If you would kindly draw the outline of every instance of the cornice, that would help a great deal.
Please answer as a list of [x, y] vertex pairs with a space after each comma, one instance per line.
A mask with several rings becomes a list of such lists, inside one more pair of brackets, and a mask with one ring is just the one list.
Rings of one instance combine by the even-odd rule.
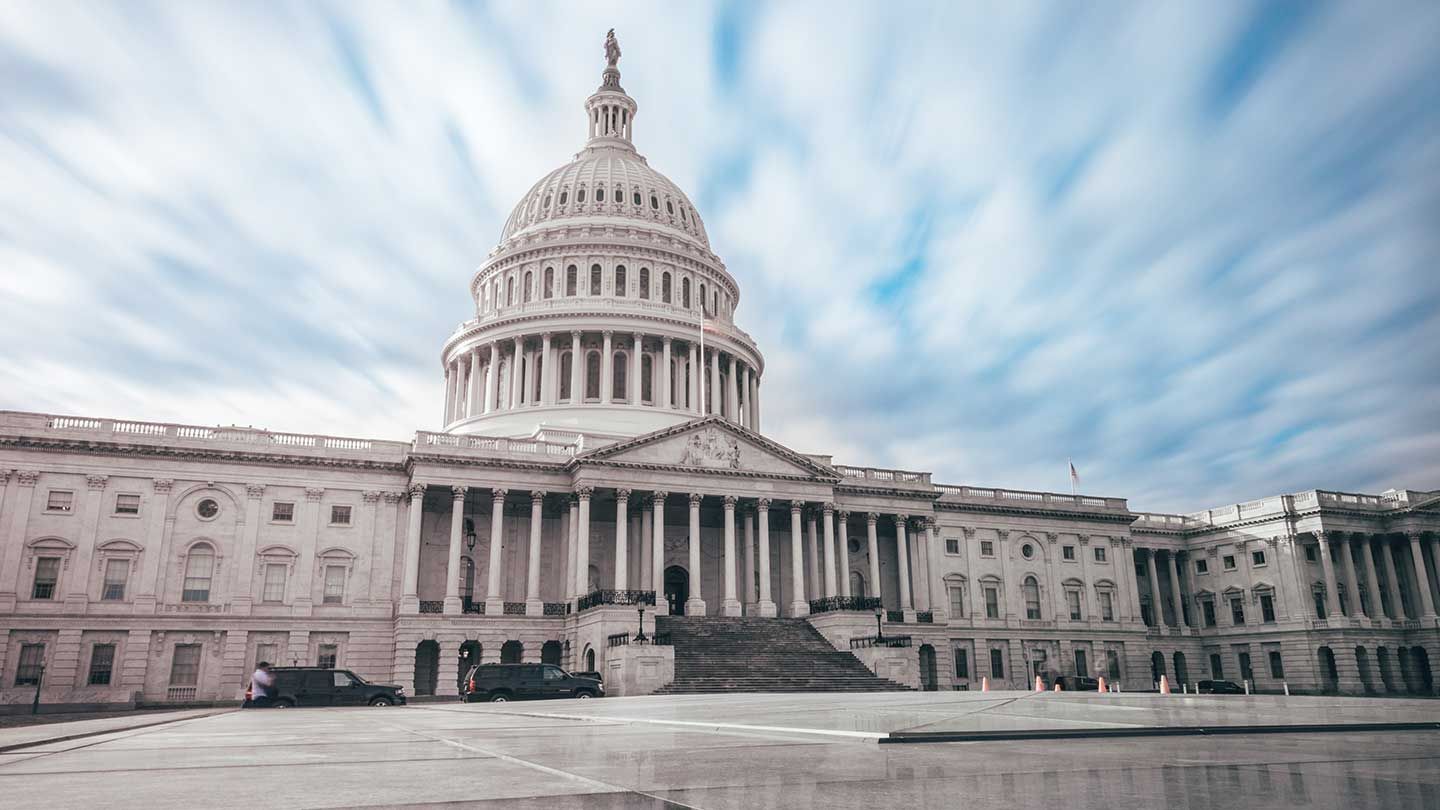
[[391, 462], [374, 460], [250, 452], [239, 450], [123, 444], [74, 439], [21, 437], [0, 437], [0, 446], [54, 452], [76, 452], [122, 456], [127, 455], [177, 460], [214, 461], [253, 464], [365, 469], [378, 471], [402, 473], [407, 471], [406, 461]]
[[446, 466], [482, 467], [546, 472], [548, 473], [565, 472], [567, 462], [542, 462], [505, 458], [438, 455], [425, 453], [411, 453], [407, 458], [406, 471], [411, 472], [418, 463], [428, 463]]
[[661, 472], [688, 475], [701, 475], [713, 477], [770, 480], [825, 485], [835, 483], [835, 479], [798, 475], [791, 475], [734, 469], [723, 469], [655, 463], [583, 458], [574, 460], [575, 470], [584, 467], [602, 467], [652, 472]]
[[1052, 518], [1074, 519], [1078, 518], [1127, 525], [1131, 524], [1139, 516], [1128, 512], [1123, 513], [1056, 510], [1019, 506], [999, 506], [959, 503], [948, 503], [937, 499], [933, 507], [938, 511], [962, 513], [966, 512]]
[[[451, 334], [442, 345], [442, 364], [457, 345], [471, 338], [481, 337], [484, 333], [523, 324], [551, 320], [618, 318], [632, 322], [646, 322], [662, 324], [679, 330], [682, 334], [670, 336], [683, 339], [692, 336], [696, 329], [694, 319], [634, 310], [600, 309], [576, 309], [530, 312], [496, 318]], [[720, 336], [721, 340], [735, 343], [734, 347], [721, 346], [728, 351], [741, 350], [751, 355], [757, 368], [763, 373], [764, 357], [751, 337], [734, 327], [735, 335], [727, 325], [726, 333]], [[562, 327], [547, 330], [557, 334], [576, 331], [571, 324], [566, 324]], [[588, 326], [577, 331], [597, 331], [596, 327]], [[715, 342], [712, 338], [706, 342]]]
[[849, 483], [852, 479], [836, 476], [839, 482], [836, 486], [837, 498], [842, 494], [849, 495], [872, 495], [888, 497], [896, 497], [935, 502], [941, 497], [942, 493], [935, 491], [865, 486], [857, 486]]

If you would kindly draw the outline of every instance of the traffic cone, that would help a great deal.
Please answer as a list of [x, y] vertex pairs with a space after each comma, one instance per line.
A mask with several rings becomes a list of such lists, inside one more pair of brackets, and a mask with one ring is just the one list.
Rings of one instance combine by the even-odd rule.
[[1057, 681], [1054, 685], [1053, 690], [1055, 692], [1061, 692], [1062, 688], [1061, 684]]
[[1102, 676], [1098, 678], [1098, 687], [1097, 691], [1100, 693], [1104, 693], [1107, 692], [1107, 686], [1105, 678]]
[[1035, 682], [1034, 691], [1039, 692], [1045, 691], [1042, 677], [1038, 675], [1035, 678]]
[[990, 685], [988, 677], [982, 677], [981, 692], [990, 692]]
[[1165, 695], [1171, 695], [1171, 689], [1166, 675], [1162, 674], [1160, 678], [1160, 694]]

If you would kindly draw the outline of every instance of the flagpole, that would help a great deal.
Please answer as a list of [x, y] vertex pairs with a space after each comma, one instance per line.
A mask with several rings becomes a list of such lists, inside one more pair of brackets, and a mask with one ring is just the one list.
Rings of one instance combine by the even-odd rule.
[[1072, 496], [1076, 495], [1076, 477], [1073, 464], [1073, 460], [1069, 457], [1067, 457], [1068, 470], [1071, 484]]
[[699, 406], [702, 416], [706, 414], [707, 405], [705, 385], [706, 381], [704, 343], [704, 312], [702, 303], [702, 308], [697, 314], [697, 321], [699, 329], [699, 368], [697, 372], [699, 376], [699, 385], [700, 401]]

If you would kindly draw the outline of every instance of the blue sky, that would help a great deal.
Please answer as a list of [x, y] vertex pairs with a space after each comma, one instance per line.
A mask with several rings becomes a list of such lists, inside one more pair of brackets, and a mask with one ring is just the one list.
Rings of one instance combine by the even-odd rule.
[[628, 4], [460, 3], [44, 3], [0, 4], [0, 408], [392, 438], [439, 427], [441, 342], [471, 311], [465, 283], [497, 239], [507, 212], [534, 180], [570, 157], [584, 140], [582, 101], [598, 83], [605, 29], [619, 31], [625, 87], [640, 103], [635, 140], [652, 164], [689, 191], [743, 293], [737, 318], [766, 352], [765, 430], [779, 441], [849, 463], [931, 470], [940, 482], [1066, 491], [1071, 456], [1089, 493], [1128, 497], [1134, 509], [1187, 511], [1313, 487], [1363, 491], [1440, 488], [1440, 53], [1440, 3], [828, 3]]

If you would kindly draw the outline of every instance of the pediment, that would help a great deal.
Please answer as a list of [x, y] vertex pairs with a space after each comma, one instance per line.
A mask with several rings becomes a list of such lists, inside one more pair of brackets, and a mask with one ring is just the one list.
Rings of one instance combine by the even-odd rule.
[[578, 464], [593, 463], [729, 474], [834, 481], [838, 478], [832, 470], [758, 434], [740, 427], [720, 417], [711, 416], [685, 423], [581, 454], [574, 459]]

